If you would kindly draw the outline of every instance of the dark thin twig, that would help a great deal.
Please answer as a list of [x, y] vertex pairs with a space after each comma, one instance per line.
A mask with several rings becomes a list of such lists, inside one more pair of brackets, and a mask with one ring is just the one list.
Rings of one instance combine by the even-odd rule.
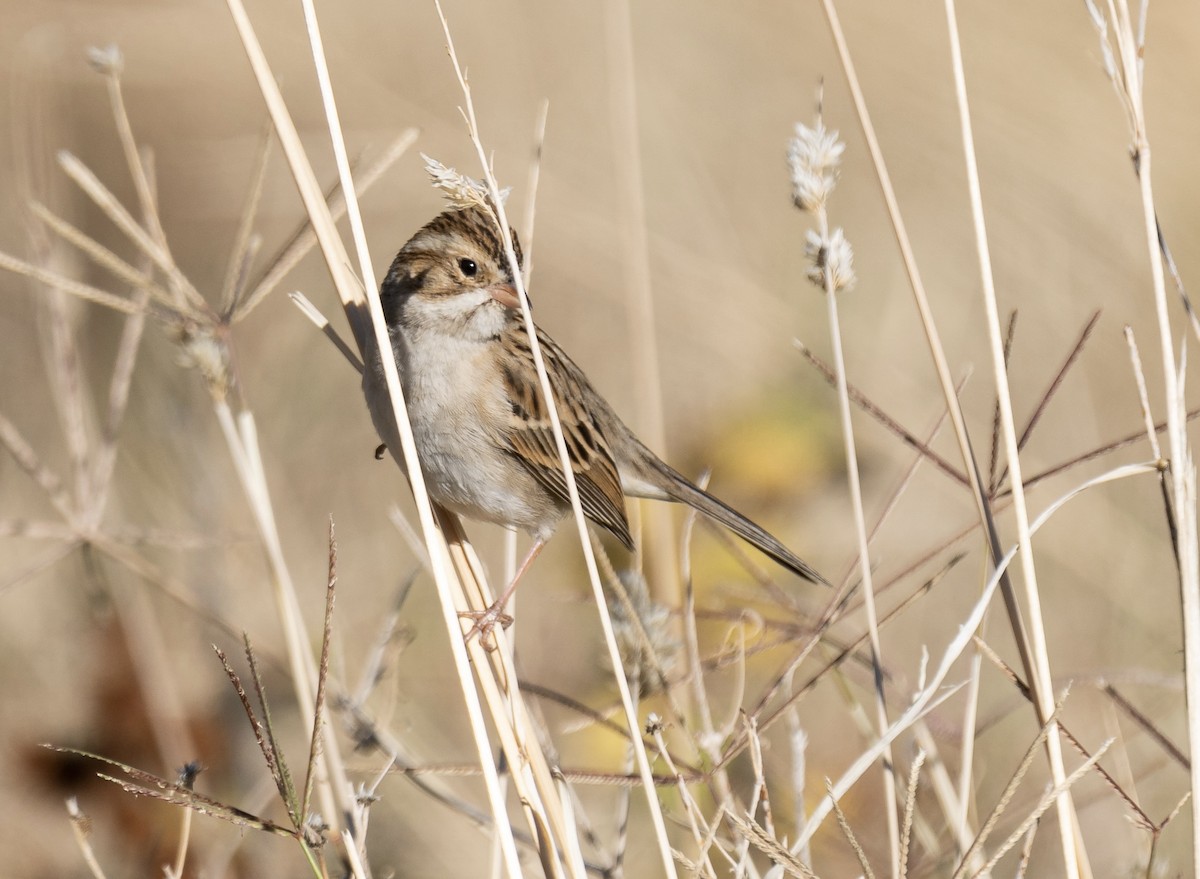
[[299, 802], [292, 777], [275, 735], [261, 675], [259, 671], [256, 657], [248, 636], [243, 634], [244, 649], [251, 677], [262, 714], [262, 725], [264, 734], [274, 760], [274, 768], [272, 772], [286, 808], [296, 827], [300, 829], [305, 818], [299, 809]]
[[1050, 401], [1056, 393], [1065, 377], [1078, 358], [1091, 335], [1101, 315], [1101, 310], [1097, 309], [1091, 316], [1081, 331], [1075, 344], [1042, 397], [1040, 402], [1031, 416], [1018, 441], [1018, 450], [1023, 449]]
[[1162, 227], [1157, 218], [1155, 218], [1158, 243], [1166, 264], [1178, 291], [1183, 306], [1195, 334], [1200, 338], [1200, 322], [1190, 300], [1177, 265], [1167, 244]]
[[[998, 395], [994, 402], [993, 412], [990, 457], [988, 482], [989, 488], [989, 494], [994, 494], [999, 481], [997, 471], [999, 456], [999, 439], [1001, 419], [1000, 401]], [[1011, 352], [1015, 334], [1018, 312], [1015, 308], [1010, 314], [1005, 336], [1003, 348], [1003, 358], [1006, 371], [1010, 362]]]
[[1113, 685], [1106, 683], [1102, 689], [1126, 714], [1153, 739], [1181, 766], [1190, 771], [1192, 761], [1167, 736], [1154, 725], [1152, 721], [1123, 696]]
[[[1018, 441], [1018, 451], [1023, 450], [1051, 400], [1058, 390], [1067, 374], [1078, 358], [1090, 336], [1101, 314], [1101, 310], [1097, 309], [1084, 326], [1075, 344], [1043, 395], [1022, 432]], [[992, 489], [993, 495], [1008, 474], [1008, 466], [1006, 465], [993, 485]]]
[[260, 722], [239, 676], [232, 667], [226, 654], [217, 645], [212, 645], [215, 653], [221, 662], [251, 724], [257, 742], [263, 755], [270, 774], [282, 799], [286, 802], [286, 791], [278, 769], [273, 740], [268, 737], [263, 726]]
[[[907, 444], [919, 451], [939, 469], [964, 486], [969, 484], [965, 475], [885, 412], [868, 398], [854, 384], [848, 384], [848, 392], [851, 400], [891, 431]], [[833, 369], [797, 340], [794, 344], [803, 355], [824, 377], [831, 385], [837, 381]]]
[[[1145, 439], [1145, 430], [1138, 431], [1055, 465], [1025, 480], [1024, 485], [1027, 489], [1037, 483], [1059, 474], [1080, 464], [1087, 462]], [[1190, 422], [1200, 416], [1200, 409], [1194, 409], [1187, 413], [1185, 421]], [[1167, 428], [1167, 421], [1154, 424], [1155, 433], [1161, 433]], [[996, 499], [1007, 497], [1012, 491], [1008, 489], [997, 493]]]

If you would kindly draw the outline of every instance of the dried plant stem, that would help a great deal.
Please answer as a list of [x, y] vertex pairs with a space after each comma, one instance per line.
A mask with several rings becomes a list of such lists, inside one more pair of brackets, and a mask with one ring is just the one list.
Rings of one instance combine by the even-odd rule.
[[[667, 450], [661, 375], [655, 331], [656, 321], [652, 291], [639, 132], [633, 33], [629, 0], [617, 0], [604, 6], [610, 114], [613, 153], [622, 159], [617, 163], [619, 200], [622, 214], [619, 223], [627, 273], [623, 285], [626, 294], [627, 318], [637, 414], [637, 431], [660, 455]], [[662, 603], [679, 606], [682, 600], [674, 527], [669, 504], [638, 504], [647, 531], [636, 544], [639, 567], [648, 546], [651, 565], [651, 594]]]
[[909, 850], [913, 820], [916, 808], [916, 800], [917, 788], [920, 772], [926, 758], [925, 750], [919, 750], [911, 765], [908, 785], [906, 790], [904, 818], [902, 828], [900, 868], [900, 879], [906, 879], [909, 863]]
[[[1054, 711], [1051, 673], [1022, 478], [1018, 441], [1014, 420], [987, 236], [954, 1], [945, 0], [949, 40], [974, 230], [999, 409], [1012, 490], [1026, 603], [1029, 615], [1033, 665], [1030, 684], [1040, 718], [1049, 718]], [[1052, 778], [1061, 793], [1056, 803], [1066, 876], [1070, 879], [1091, 874], [1069, 789], [1064, 783], [1066, 776], [1058, 730], [1049, 731], [1046, 741]]]
[[77, 800], [73, 797], [66, 799], [66, 806], [73, 833], [81, 853], [94, 879], [106, 879], [106, 875], [97, 858], [89, 840], [90, 832], [90, 818], [79, 810]]
[[193, 810], [185, 807], [181, 812], [181, 821], [180, 838], [174, 863], [169, 869], [169, 875], [175, 879], [182, 879], [184, 866], [189, 845], [191, 827], [193, 818]]
[[[845, 449], [847, 473], [859, 556], [859, 569], [862, 579], [862, 592], [872, 659], [876, 716], [876, 731], [882, 736], [889, 727], [883, 681], [883, 661], [869, 552], [869, 545], [863, 505], [856, 448], [854, 438], [835, 285], [831, 268], [827, 261], [824, 267], [826, 301], [837, 381], [839, 408]], [[899, 877], [902, 862], [899, 819], [894, 772], [894, 756], [889, 746], [882, 750], [881, 765], [892, 877]], [[826, 213], [822, 207], [817, 213], [821, 238], [827, 241], [829, 234]]]
[[[271, 264], [265, 273], [235, 309], [235, 319], [243, 318], [252, 311], [273, 291], [319, 240], [310, 214]], [[355, 197], [364, 195], [408, 149], [415, 142], [418, 131], [410, 127], [396, 137], [376, 160], [370, 163], [355, 177]], [[330, 220], [336, 222], [344, 216], [346, 209], [346, 198], [340, 187], [334, 186], [326, 200]]]
[[[525, 807], [532, 838], [540, 840], [539, 852], [544, 864], [553, 861], [561, 850], [569, 856], [566, 865], [570, 875], [583, 879], [585, 872], [574, 826], [565, 820], [563, 803], [535, 727], [520, 693], [511, 647], [502, 631], [495, 634], [498, 650], [486, 651], [479, 638], [455, 639], [464, 643], [477, 674], [476, 678], [494, 721], [496, 734], [510, 762], [510, 778]], [[437, 507], [440, 526], [450, 539], [449, 550], [451, 560], [466, 594], [461, 609], [489, 607], [494, 599], [485, 579], [481, 562], [463, 535], [458, 519]], [[455, 624], [460, 635], [467, 633], [456, 613]], [[512, 835], [510, 827], [502, 832]]]
[[58, 155], [59, 164], [63, 170], [104, 212], [123, 233], [166, 274], [171, 283], [173, 298], [177, 307], [183, 309], [190, 308], [202, 310], [207, 307], [202, 297], [174, 262], [169, 252], [137, 223], [121, 203], [78, 158], [66, 151], [61, 151]]
[[[216, 399], [214, 409], [238, 476], [255, 520], [271, 571], [272, 592], [283, 629], [292, 681], [298, 703], [311, 724], [316, 719], [308, 715], [316, 703], [317, 668], [308, 646], [308, 639], [293, 582], [283, 554], [272, 504], [261, 461], [253, 415], [244, 411], [235, 418], [226, 400]], [[332, 730], [326, 730], [326, 747], [322, 757], [328, 771], [320, 774], [317, 787], [326, 819], [335, 830], [342, 825], [342, 816], [352, 814], [353, 796], [341, 762], [339, 745]]]
[[[1177, 554], [1183, 615], [1186, 699], [1190, 750], [1193, 755], [1200, 753], [1200, 536], [1197, 532], [1196, 470], [1186, 430], [1186, 409], [1183, 392], [1183, 362], [1176, 360], [1160, 252], [1151, 173], [1151, 150], [1147, 132], [1143, 101], [1141, 32], [1135, 40], [1127, 0], [1115, 0], [1108, 5], [1114, 20], [1125, 89], [1129, 100], [1135, 159], [1161, 348], [1175, 521], [1178, 541]], [[1191, 786], [1193, 800], [1200, 794], [1200, 760], [1192, 759]], [[1193, 856], [1200, 864], [1200, 821], [1193, 821]]]
[[[916, 743], [921, 750], [928, 755], [932, 761], [930, 773], [933, 792], [947, 818], [949, 828], [960, 853], [967, 852], [971, 847], [973, 836], [969, 823], [969, 802], [956, 792], [948, 770], [938, 754], [937, 743], [927, 724], [921, 722], [914, 726]], [[970, 862], [971, 866], [982, 866], [983, 861], [979, 854], [971, 855]], [[971, 679], [967, 680], [970, 687]]]
[[220, 302], [221, 313], [227, 320], [234, 314], [246, 283], [249, 264], [253, 257], [254, 225], [263, 193], [271, 148], [271, 131], [269, 121], [261, 133], [250, 186], [247, 192], [221, 291]]
[[96, 287], [70, 279], [32, 264], [0, 252], [0, 268], [22, 275], [73, 296], [99, 304], [121, 313], [134, 314], [141, 310], [139, 306], [122, 297]]

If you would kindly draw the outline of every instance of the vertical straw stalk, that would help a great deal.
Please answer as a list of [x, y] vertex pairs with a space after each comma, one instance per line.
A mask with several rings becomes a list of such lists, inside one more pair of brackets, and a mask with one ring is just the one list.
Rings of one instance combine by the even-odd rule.
[[[1033, 663], [1029, 682], [1032, 696], [1037, 704], [1039, 716], [1049, 718], [1055, 710], [1048, 650], [1034, 562], [1014, 418], [985, 222], [955, 10], [954, 0], [945, 0], [945, 5], [956, 97], [958, 105], [973, 225], [1001, 424], [1011, 485], [1026, 603], [1029, 614]], [[1045, 741], [1053, 780], [1060, 791], [1056, 804], [1065, 872], [1070, 879], [1080, 876], [1081, 866], [1089, 875], [1083, 843], [1069, 790], [1066, 785], [1061, 743], [1056, 725], [1050, 729]]]

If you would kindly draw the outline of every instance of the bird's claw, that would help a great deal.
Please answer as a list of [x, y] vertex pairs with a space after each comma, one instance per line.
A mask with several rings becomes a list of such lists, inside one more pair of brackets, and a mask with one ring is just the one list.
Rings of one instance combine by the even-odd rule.
[[464, 640], [469, 641], [471, 637], [478, 634], [480, 639], [480, 645], [490, 653], [497, 648], [493, 631], [498, 623], [502, 629], [506, 629], [513, 623], [513, 617], [503, 612], [503, 607], [498, 601], [484, 611], [462, 611], [457, 614], [461, 618], [473, 620], [473, 627], [464, 635]]

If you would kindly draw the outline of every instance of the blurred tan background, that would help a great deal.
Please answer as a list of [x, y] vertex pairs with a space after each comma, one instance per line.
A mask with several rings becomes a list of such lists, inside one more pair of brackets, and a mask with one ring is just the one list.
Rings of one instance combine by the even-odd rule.
[[[817, 3], [636, 3], [630, 17], [647, 238], [669, 459], [690, 475], [713, 466], [713, 487], [832, 577], [840, 577], [855, 552], [832, 394], [791, 345], [796, 337], [828, 357], [824, 303], [804, 277], [805, 218], [791, 206], [784, 151], [796, 120], [811, 123], [822, 76], [825, 119], [849, 144], [830, 214], [854, 245], [859, 285], [841, 301], [850, 379], [914, 432], [924, 433], [943, 407], [873, 173]], [[1138, 429], [1142, 422], [1121, 328], [1135, 328], [1155, 405], [1161, 402], [1161, 368], [1128, 132], [1082, 3], [962, 4], [960, 21], [1000, 307], [1020, 310], [1011, 367], [1017, 422], [1023, 425], [1093, 310], [1104, 309], [1091, 342], [1043, 418], [1022, 459], [1027, 476]], [[152, 850], [174, 836], [174, 813], [86, 780], [94, 769], [36, 751], [39, 741], [97, 750], [165, 774], [195, 756], [211, 767], [200, 786], [254, 809], [268, 802], [267, 780], [208, 643], [238, 650], [233, 639], [109, 562], [50, 542], [0, 537], [0, 834], [9, 876], [85, 875], [60, 801], [77, 792], [112, 876], [159, 874]], [[87, 47], [115, 43], [125, 55], [124, 90], [136, 137], [154, 151], [166, 235], [184, 272], [205, 295], [219, 291], [266, 114], [224, 4], [211, 3], [1, 2], [0, 250], [29, 257], [29, 193], [128, 257], [128, 245], [55, 167], [55, 151], [71, 149], [127, 202], [134, 203], [102, 81], [85, 63]], [[550, 100], [534, 243], [536, 316], [637, 428], [638, 382], [628, 340], [628, 152], [620, 135], [623, 21], [603, 3], [449, 3], [445, 9], [472, 82], [483, 134], [518, 217], [524, 207], [539, 100]], [[336, 518], [341, 550], [336, 671], [352, 681], [414, 560], [385, 517], [393, 500], [411, 513], [407, 489], [393, 465], [372, 460], [375, 440], [351, 371], [282, 294], [300, 288], [343, 328], [324, 268], [312, 256], [234, 334], [242, 391], [256, 415], [287, 556], [315, 631], [324, 583], [327, 517]], [[1142, 807], [1161, 820], [1186, 791], [1186, 774], [1096, 692], [1097, 678], [1110, 677], [1176, 742], [1184, 742], [1177, 588], [1157, 485], [1147, 479], [1108, 487], [1076, 501], [1036, 542], [1056, 679], [1077, 681], [1067, 715], [1093, 748], [1119, 728]], [[994, 400], [941, 3], [844, 3], [840, 11], [955, 373], [975, 368], [963, 396], [977, 448], [986, 461]], [[144, 549], [206, 608], [278, 656], [283, 651], [250, 518], [199, 379], [176, 365], [173, 345], [153, 326], [143, 342], [106, 527], [167, 529], [218, 540], [203, 550]], [[422, 129], [418, 143], [362, 202], [377, 276], [411, 232], [441, 209], [417, 151], [478, 175], [457, 107], [461, 100], [432, 5], [355, 0], [318, 9], [350, 150], [376, 152], [408, 125]], [[1185, 280], [1198, 277], [1195, 145], [1200, 138], [1196, 5], [1166, 1], [1151, 8], [1145, 71], [1158, 212]], [[529, 678], [601, 707], [613, 703], [573, 536], [564, 530], [519, 596], [521, 658]], [[403, 610], [411, 642], [385, 686], [392, 725], [428, 763], [468, 762], [472, 756], [429, 582], [419, 578]], [[70, 469], [48, 370], [40, 290], [23, 279], [0, 275], [0, 408], [55, 470]], [[488, 860], [485, 837], [397, 780], [386, 784], [371, 824], [377, 875], [475, 875]], [[879, 536], [874, 559], [884, 581], [971, 521], [973, 506], [963, 489], [927, 465]], [[271, 0], [249, 10], [322, 181], [334, 180], [299, 7]], [[165, 677], [204, 751], [156, 764], [121, 625], [140, 606], [171, 650]], [[887, 662], [904, 687], [914, 685], [922, 644], [937, 656], [978, 590], [979, 545], [968, 540], [969, 556], [922, 606], [886, 633]], [[979, 808], [987, 810], [1035, 730], [1032, 715], [993, 672], [983, 688]], [[1084, 830], [1098, 877], [1131, 875], [1147, 842], [1097, 780], [1079, 786]], [[864, 747], [831, 689], [802, 702], [812, 797]], [[874, 517], [911, 457], [898, 441], [856, 412], [868, 518]], [[101, 308], [74, 308], [88, 386], [103, 402], [120, 323]], [[275, 154], [258, 223], [267, 256], [285, 242], [303, 213], [287, 170]], [[697, 535], [698, 585], [712, 606], [735, 606], [750, 590], [719, 544]], [[53, 508], [6, 455], [0, 458], [0, 520], [52, 520]], [[245, 839], [237, 875], [295, 875], [302, 864], [283, 840]], [[1143, 442], [1043, 484], [1029, 497], [1034, 512], [1089, 474], [1151, 455]], [[564, 761], [581, 768], [620, 761], [615, 739], [564, 732]], [[870, 851], [883, 851], [883, 827], [869, 787], [847, 806]], [[1162, 839], [1169, 875], [1188, 875], [1187, 809]], [[199, 818], [197, 850], [237, 845], [237, 830]], [[60, 244], [58, 270], [126, 292]], [[827, 835], [816, 849], [832, 876], [851, 869], [840, 840]], [[277, 668], [267, 681], [281, 720], [291, 719], [290, 688]], [[470, 527], [494, 572], [502, 545], [495, 528]], [[953, 701], [940, 718], [952, 770], [959, 709]], [[1054, 833], [1044, 828], [1035, 863], [1055, 875]], [[1013, 662], [1010, 640], [997, 617], [988, 634]], [[958, 463], [945, 436], [935, 446]]]

